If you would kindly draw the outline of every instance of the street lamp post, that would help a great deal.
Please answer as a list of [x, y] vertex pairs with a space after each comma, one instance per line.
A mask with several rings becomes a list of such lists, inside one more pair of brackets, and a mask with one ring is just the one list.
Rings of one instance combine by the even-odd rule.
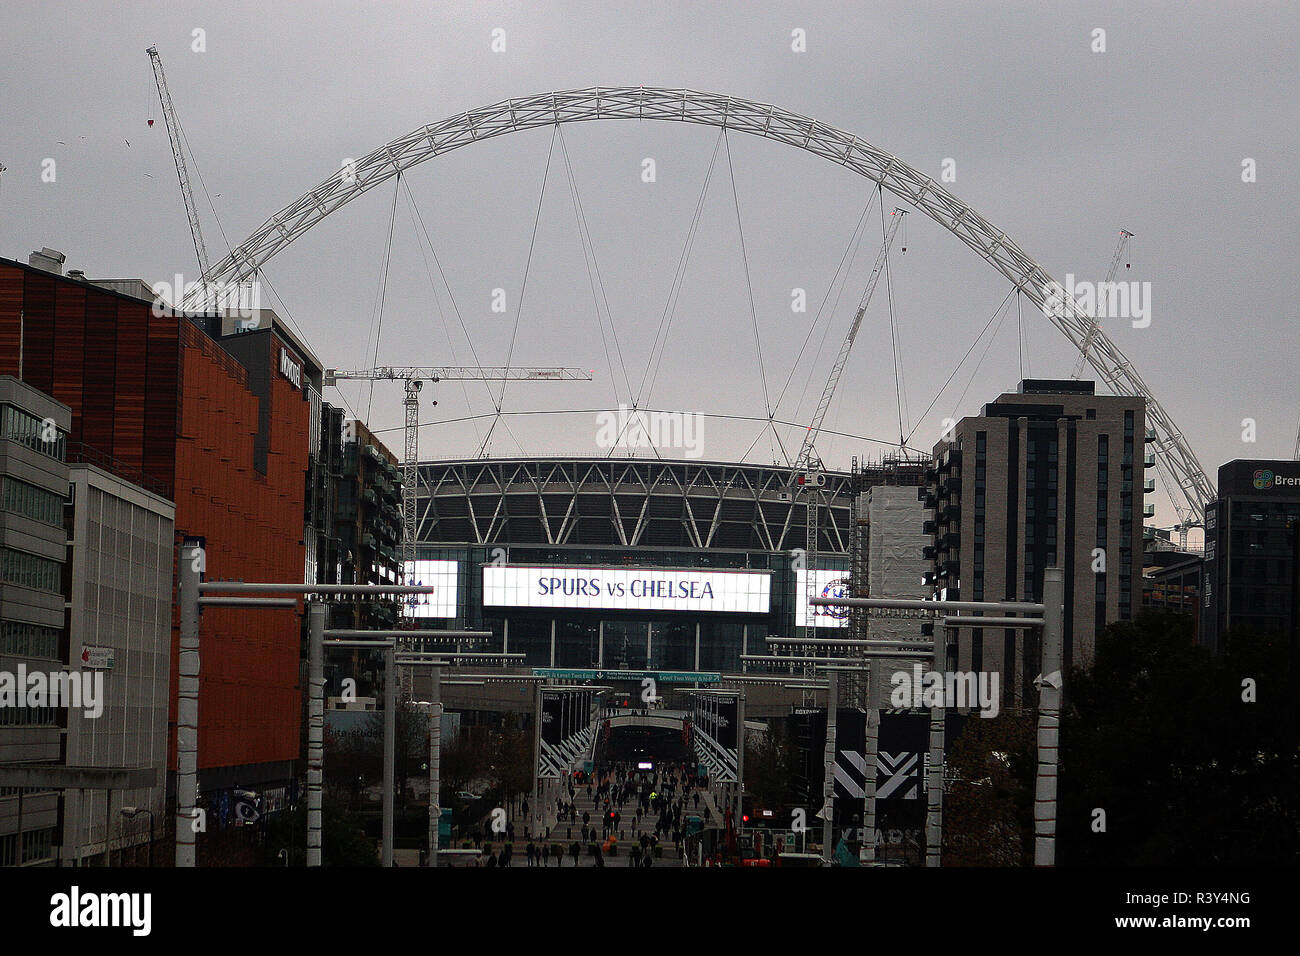
[[[203, 538], [187, 537], [182, 545], [180, 590], [181, 654], [177, 736], [178, 742], [176, 864], [179, 868], [195, 866], [195, 806], [197, 795], [197, 753], [199, 666], [199, 628], [201, 608], [210, 606], [293, 609], [297, 607], [298, 597], [246, 597], [237, 595], [281, 594], [302, 596], [408, 594], [433, 593], [434, 586], [252, 583], [201, 580], [205, 565]], [[321, 815], [323, 768], [324, 684], [323, 667], [324, 606], [312, 612], [309, 601], [308, 818], [307, 866], [321, 866]], [[391, 863], [391, 824], [386, 855]], [[381, 642], [371, 642], [371, 647], [382, 647]]]

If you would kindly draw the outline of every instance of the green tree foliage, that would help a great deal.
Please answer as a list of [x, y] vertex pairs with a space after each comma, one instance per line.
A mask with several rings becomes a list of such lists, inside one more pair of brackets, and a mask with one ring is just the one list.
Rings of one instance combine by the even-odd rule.
[[1033, 712], [1004, 710], [996, 718], [969, 717], [946, 757], [946, 775], [952, 779], [944, 795], [943, 816], [944, 839], [942, 861], [946, 866], [1018, 866], [1032, 863], [1033, 791], [1036, 766], [1035, 741], [1035, 716]]
[[514, 714], [508, 716], [506, 726], [495, 739], [495, 775], [504, 792], [504, 797], [507, 802], [517, 795], [532, 792], [534, 774], [534, 743], [532, 730], [518, 729]]
[[[1185, 865], [1294, 864], [1300, 853], [1300, 736], [1297, 732], [1297, 688], [1288, 638], [1236, 634], [1229, 653], [1218, 660], [1194, 644], [1189, 619], [1173, 614], [1144, 612], [1135, 620], [1110, 626], [1101, 637], [1092, 668], [1070, 674], [1062, 733], [1058, 863], [1065, 865]], [[1243, 681], [1255, 681], [1256, 702], [1243, 701]], [[1096, 810], [1104, 811], [1105, 832], [1098, 832]]]
[[[379, 866], [377, 843], [366, 836], [347, 811], [346, 803], [326, 793], [322, 802], [322, 861], [324, 866], [355, 867]], [[307, 831], [306, 800], [304, 796], [293, 813], [278, 813], [266, 821], [266, 841], [261, 848], [260, 864], [268, 866], [281, 866], [285, 863], [279, 851], [286, 850], [291, 866], [304, 866]]]

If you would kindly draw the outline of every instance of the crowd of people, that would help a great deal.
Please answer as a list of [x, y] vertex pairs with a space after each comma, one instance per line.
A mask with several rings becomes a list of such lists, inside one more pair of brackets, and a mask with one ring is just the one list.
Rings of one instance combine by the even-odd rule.
[[[619, 761], [590, 774], [576, 772], [565, 781], [565, 793], [556, 799], [557, 826], [566, 824], [566, 841], [577, 826], [579, 839], [566, 842], [530, 841], [524, 853], [528, 866], [563, 866], [566, 855], [578, 867], [584, 843], [596, 867], [605, 866], [605, 856], [616, 851], [616, 846], [631, 833], [628, 866], [652, 867], [664, 843], [680, 849], [685, 832], [685, 814], [698, 810], [706, 823], [710, 815], [707, 801], [700, 801], [708, 779], [696, 777], [693, 765], [680, 764], [647, 771]], [[506, 867], [513, 863], [513, 823], [503, 835], [507, 841], [498, 853], [475, 832], [475, 845], [485, 857], [482, 865]], [[595, 807], [596, 820], [589, 808], [580, 811], [576, 803], [580, 790]]]

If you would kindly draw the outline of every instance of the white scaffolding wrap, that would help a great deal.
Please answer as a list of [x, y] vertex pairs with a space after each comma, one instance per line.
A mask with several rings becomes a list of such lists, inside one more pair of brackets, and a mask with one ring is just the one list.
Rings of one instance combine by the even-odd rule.
[[[927, 514], [914, 486], [876, 486], [868, 489], [866, 512], [868, 524], [867, 569], [868, 597], [912, 598], [922, 599], [928, 596], [920, 577], [929, 568], [921, 551], [930, 541], [922, 531]], [[933, 638], [921, 634], [922, 619], [872, 616], [867, 619], [867, 637], [871, 639], [914, 640], [929, 650]], [[872, 670], [879, 670], [879, 677], [874, 681], [877, 707], [887, 709], [892, 706], [889, 699], [892, 686], [888, 676], [895, 670], [911, 672], [913, 661], [905, 659], [876, 662]], [[929, 660], [918, 656], [915, 662], [928, 671]]]

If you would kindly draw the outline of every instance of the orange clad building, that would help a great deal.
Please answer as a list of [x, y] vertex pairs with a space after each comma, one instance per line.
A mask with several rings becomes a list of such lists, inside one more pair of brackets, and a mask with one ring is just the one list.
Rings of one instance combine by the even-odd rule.
[[[68, 460], [88, 460], [175, 501], [177, 541], [194, 535], [205, 538], [207, 578], [302, 583], [307, 565], [304, 526], [306, 481], [320, 409], [320, 366], [310, 352], [266, 312], [256, 329], [240, 332], [217, 316], [156, 316], [143, 282], [105, 279], [105, 286], [0, 258], [0, 374], [11, 374], [72, 407]], [[291, 795], [301, 743], [301, 616], [291, 611], [209, 609], [202, 620], [198, 758], [201, 790], [221, 813], [222, 793], [236, 787], [266, 793], [268, 807]], [[169, 718], [169, 769], [174, 772], [178, 619], [173, 605], [172, 685]]]

